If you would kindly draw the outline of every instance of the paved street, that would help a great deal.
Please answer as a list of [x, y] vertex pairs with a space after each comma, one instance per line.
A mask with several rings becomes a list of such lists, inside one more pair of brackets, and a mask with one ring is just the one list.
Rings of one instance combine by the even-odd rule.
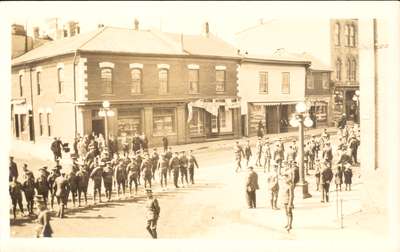
[[[296, 192], [293, 229], [289, 235], [283, 228], [285, 221], [284, 209], [277, 211], [270, 210], [267, 190], [266, 175], [261, 170], [257, 171], [259, 176], [260, 189], [257, 193], [257, 209], [247, 209], [244, 191], [244, 183], [246, 171], [235, 173], [233, 169], [233, 157], [232, 150], [220, 148], [220, 150], [206, 151], [200, 151], [196, 154], [200, 164], [200, 169], [196, 170], [196, 184], [185, 188], [175, 189], [171, 187], [166, 191], [161, 191], [158, 181], [154, 188], [156, 197], [160, 200], [161, 210], [158, 232], [160, 238], [194, 238], [229, 239], [314, 239], [316, 230], [320, 231], [321, 237], [329, 238], [331, 234], [343, 234], [343, 238], [350, 237], [354, 238], [354, 233], [366, 235], [358, 230], [357, 223], [352, 222], [353, 216], [359, 215], [361, 207], [359, 193], [362, 186], [358, 167], [354, 172], [354, 180], [351, 192], [342, 191], [339, 198], [343, 199], [344, 229], [340, 228], [336, 210], [336, 197], [333, 184], [331, 190], [331, 202], [327, 204], [320, 203], [320, 193], [315, 191], [316, 187], [314, 175], [308, 178], [312, 199], [302, 200], [298, 188]], [[55, 237], [123, 237], [150, 238], [145, 229], [145, 216], [143, 187], [136, 199], [119, 200], [73, 210], [70, 203], [66, 219], [51, 218]], [[33, 233], [34, 223], [26, 218], [11, 222], [11, 235], [18, 237], [31, 237]], [[29, 159], [30, 167], [39, 167], [42, 161]], [[19, 165], [23, 160], [17, 159]], [[352, 232], [352, 236], [348, 236], [348, 232]]]

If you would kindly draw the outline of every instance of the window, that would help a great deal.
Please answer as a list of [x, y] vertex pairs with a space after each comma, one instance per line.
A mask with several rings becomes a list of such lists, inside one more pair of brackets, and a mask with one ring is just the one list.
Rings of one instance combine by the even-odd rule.
[[216, 70], [216, 91], [219, 92], [225, 92], [225, 70]]
[[307, 89], [314, 89], [314, 85], [313, 74], [311, 72], [307, 72], [306, 75], [307, 85]]
[[340, 59], [337, 59], [336, 64], [336, 79], [337, 81], [341, 81], [341, 75], [342, 67], [342, 63]]
[[132, 77], [131, 84], [131, 93], [134, 94], [140, 94], [141, 92], [142, 73], [143, 72], [139, 69], [132, 69], [131, 72], [131, 79]]
[[204, 134], [204, 110], [203, 110], [199, 108], [193, 107], [192, 112], [192, 119], [189, 126], [190, 134], [191, 135], [200, 135]]
[[168, 93], [168, 70], [166, 69], [160, 69], [159, 72], [159, 93], [164, 94]]
[[40, 95], [41, 91], [41, 84], [40, 86], [41, 78], [41, 72], [36, 72], [36, 76], [37, 88], [37, 95]]
[[58, 73], [57, 71], [58, 81], [58, 92], [60, 95], [63, 91], [64, 87], [64, 68], [61, 67], [57, 69]]
[[189, 93], [194, 94], [195, 94], [199, 93], [199, 69], [189, 69]]
[[259, 75], [259, 92], [262, 93], [268, 93], [268, 72], [260, 72]]
[[351, 25], [350, 28], [350, 45], [351, 47], [355, 47], [355, 29], [354, 25]]
[[21, 132], [24, 132], [26, 129], [26, 114], [21, 114], [20, 117], [20, 126]]
[[113, 92], [112, 82], [113, 76], [113, 69], [111, 68], [102, 68], [101, 71], [101, 80], [103, 92], [105, 94], [112, 94]]
[[221, 106], [219, 109], [219, 118], [220, 128], [220, 132], [232, 132], [232, 110], [230, 109], [225, 109], [225, 106]]
[[51, 136], [51, 126], [50, 113], [48, 113], [46, 114], [47, 126], [47, 130], [48, 136]]
[[322, 73], [322, 88], [325, 89], [329, 89], [329, 82], [328, 73]]
[[351, 80], [352, 78], [351, 76], [352, 72], [351, 67], [351, 63], [350, 59], [347, 59], [346, 63], [347, 79], [347, 80]]
[[22, 98], [23, 95], [23, 76], [21, 75], [19, 75], [19, 93]]
[[336, 46], [340, 46], [340, 39], [341, 41], [340, 32], [340, 25], [341, 24], [337, 23], [335, 25], [335, 44]]
[[118, 115], [117, 122], [118, 126], [117, 137], [120, 144], [125, 143], [131, 143], [134, 135], [136, 133], [140, 134], [142, 131], [141, 118], [141, 114], [142, 114], [140, 109], [124, 108], [120, 109], [118, 109]]
[[290, 73], [288, 72], [283, 72], [282, 75], [282, 90], [281, 90], [283, 94], [289, 94], [290, 92]]
[[170, 134], [175, 133], [176, 129], [175, 128], [175, 109], [173, 108], [157, 108], [153, 109], [153, 135], [159, 135]]
[[345, 44], [346, 46], [350, 46], [350, 30], [349, 25], [346, 25], [345, 28]]
[[43, 136], [43, 132], [44, 134], [43, 129], [43, 114], [41, 113], [39, 113], [39, 124], [40, 136]]
[[351, 80], [356, 80], [356, 74], [357, 64], [355, 59], [352, 60], [351, 69], [351, 78], [352, 76]]

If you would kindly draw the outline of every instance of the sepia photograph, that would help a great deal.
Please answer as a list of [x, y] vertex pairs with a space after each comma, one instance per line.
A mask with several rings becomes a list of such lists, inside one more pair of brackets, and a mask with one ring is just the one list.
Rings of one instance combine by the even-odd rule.
[[[9, 163], [9, 172], [2, 168], [1, 233], [5, 251], [31, 251], [28, 244], [67, 244], [69, 240], [53, 241], [59, 238], [88, 238], [86, 245], [101, 238], [113, 238], [96, 252], [114, 244], [139, 241], [161, 245], [154, 240], [194, 242], [186, 246], [200, 251], [203, 241], [224, 241], [233, 248], [216, 245], [215, 250], [242, 251], [231, 242], [252, 241], [271, 241], [285, 242], [318, 241], [328, 250], [334, 245], [359, 242], [348, 246], [377, 251], [374, 246], [367, 247], [368, 242], [382, 243], [381, 251], [399, 251], [395, 233], [399, 224], [398, 146], [399, 84], [399, 6], [397, 2], [340, 2], [336, 3], [284, 2], [148, 2], [7, 2], [0, 5], [6, 43], [2, 44], [2, 95], [3, 135], [9, 145], [2, 147], [3, 161]], [[145, 251], [137, 244], [135, 249]]]

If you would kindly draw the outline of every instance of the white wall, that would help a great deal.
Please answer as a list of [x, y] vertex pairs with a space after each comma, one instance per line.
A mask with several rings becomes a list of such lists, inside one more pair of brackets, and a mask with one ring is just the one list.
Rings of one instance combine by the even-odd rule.
[[[270, 102], [293, 101], [297, 101], [304, 100], [305, 94], [305, 66], [274, 65], [270, 64], [250, 63], [242, 63], [242, 64], [239, 70], [239, 96], [241, 97], [242, 107], [242, 114], [247, 113], [247, 102]], [[259, 94], [259, 72], [261, 71], [268, 72], [268, 94]], [[290, 72], [290, 94], [282, 94], [281, 90], [282, 82], [282, 72]]]

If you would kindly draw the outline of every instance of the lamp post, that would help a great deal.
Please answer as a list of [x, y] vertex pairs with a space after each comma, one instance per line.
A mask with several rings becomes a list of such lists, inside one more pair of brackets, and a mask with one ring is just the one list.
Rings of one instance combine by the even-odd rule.
[[296, 106], [296, 113], [293, 114], [289, 124], [293, 127], [299, 127], [299, 156], [300, 160], [299, 165], [300, 163], [299, 172], [299, 182], [297, 185], [302, 188], [303, 199], [310, 198], [312, 195], [308, 191], [308, 183], [305, 179], [304, 164], [304, 126], [308, 128], [312, 127], [313, 123], [307, 111], [307, 105], [303, 102], [299, 102]]
[[355, 103], [356, 101], [357, 109], [357, 118], [356, 122], [359, 123], [360, 121], [360, 103], [359, 105], [360, 97], [360, 92], [361, 91], [357, 90], [356, 89], [355, 94], [352, 99]]
[[110, 117], [114, 116], [114, 110], [113, 112], [110, 108], [110, 102], [108, 101], [103, 101], [102, 105], [102, 109], [98, 113], [100, 117], [104, 117], [105, 119], [105, 144], [107, 148], [108, 146], [109, 140], [108, 123], [108, 117]]

